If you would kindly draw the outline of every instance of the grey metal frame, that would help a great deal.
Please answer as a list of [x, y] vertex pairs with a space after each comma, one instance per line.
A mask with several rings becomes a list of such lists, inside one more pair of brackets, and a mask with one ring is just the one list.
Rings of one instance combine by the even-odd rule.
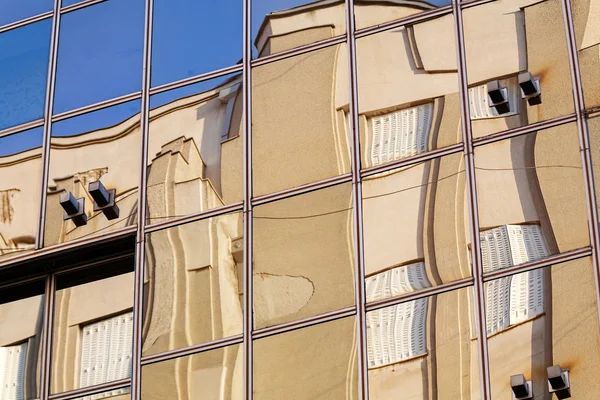
[[[562, 4], [575, 105], [575, 113], [475, 139], [471, 134], [462, 10], [489, 2], [494, 0], [456, 0], [450, 5], [364, 29], [355, 30], [354, 0], [346, 0], [346, 34], [257, 59], [252, 59], [251, 26], [251, 0], [243, 0], [243, 62], [236, 65], [156, 87], [150, 87], [153, 0], [146, 0], [142, 90], [137, 92], [56, 115], [52, 114], [61, 15], [96, 4], [106, 0], [87, 0], [61, 9], [61, 0], [55, 0], [54, 10], [0, 27], [0, 33], [48, 18], [53, 18], [44, 118], [0, 131], [0, 138], [43, 125], [44, 133], [42, 153], [43, 170], [40, 183], [40, 203], [36, 233], [36, 251], [0, 259], [0, 269], [9, 268], [13, 263], [34, 259], [93, 242], [135, 233], [136, 241], [134, 305], [133, 373], [131, 378], [63, 393], [50, 395], [50, 375], [55, 274], [46, 276], [45, 320], [42, 341], [40, 388], [39, 400], [66, 400], [131, 385], [131, 399], [141, 399], [142, 366], [226, 346], [244, 343], [244, 399], [253, 399], [253, 340], [345, 317], [356, 316], [359, 399], [369, 399], [366, 346], [366, 312], [403, 302], [468, 287], [474, 289], [481, 388], [481, 399], [491, 400], [485, 316], [484, 282], [494, 279], [585, 257], [592, 257], [598, 309], [600, 317], [600, 237], [587, 119], [598, 114], [597, 110], [585, 110], [570, 0], [561, 0]], [[480, 252], [472, 251], [472, 277], [392, 298], [366, 304], [364, 281], [362, 179], [379, 173], [452, 154], [462, 153], [464, 157], [471, 241], [473, 248], [479, 248], [479, 225], [473, 152], [476, 147], [568, 123], [577, 123], [585, 184], [590, 246], [554, 255], [544, 259], [484, 274]], [[362, 170], [359, 132], [358, 91], [356, 56], [356, 39], [362, 37], [450, 14], [454, 16], [463, 142], [454, 145]], [[252, 191], [252, 68], [341, 43], [347, 44], [349, 65], [350, 115], [352, 138], [352, 172], [339, 176], [254, 198]], [[355, 284], [355, 306], [300, 320], [257, 330], [253, 328], [252, 261], [253, 230], [252, 217], [254, 206], [348, 182], [352, 183], [353, 205]], [[146, 184], [148, 157], [149, 101], [150, 95], [233, 73], [241, 73], [243, 82], [243, 160], [244, 194], [241, 202], [154, 224], [146, 224]], [[243, 334], [149, 356], [142, 356], [142, 308], [146, 234], [178, 225], [220, 215], [241, 210], [244, 216], [243, 294], [244, 298]], [[46, 199], [50, 151], [51, 123], [136, 99], [141, 99], [141, 130], [137, 225], [100, 233], [66, 243], [43, 247]], [[0, 290], [9, 285], [0, 283]]]

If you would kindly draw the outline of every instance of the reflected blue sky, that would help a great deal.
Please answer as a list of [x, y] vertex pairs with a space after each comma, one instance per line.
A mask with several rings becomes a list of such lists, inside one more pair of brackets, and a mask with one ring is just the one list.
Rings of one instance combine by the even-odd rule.
[[139, 113], [141, 108], [141, 100], [134, 100], [129, 102], [103, 109], [79, 116], [60, 121], [52, 124], [52, 137], [65, 137], [75, 135], [113, 126], [122, 122]]
[[176, 100], [182, 98], [204, 92], [212, 89], [228, 81], [236, 76], [236, 74], [230, 74], [225, 76], [209, 80], [160, 93], [150, 97], [150, 108], [153, 109]]
[[0, 138], [0, 157], [4, 157], [42, 146], [43, 136], [43, 127], [38, 127], [16, 134]]
[[54, 4], [54, 0], [0, 0], [0, 26], [23, 19], [52, 10]]

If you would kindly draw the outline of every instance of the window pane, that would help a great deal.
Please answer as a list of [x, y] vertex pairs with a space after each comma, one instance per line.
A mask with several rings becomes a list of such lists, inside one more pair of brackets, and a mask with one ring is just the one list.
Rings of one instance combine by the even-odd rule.
[[241, 63], [242, 55], [242, 29], [243, 25], [242, 16], [243, 0], [223, 0], [219, 1], [197, 0], [155, 0], [154, 5], [153, 33], [152, 42], [152, 87]]
[[[452, 0], [431, 0], [429, 1], [413, 1], [409, 2], [391, 1], [382, 2], [374, 1], [356, 1], [354, 8], [356, 29], [360, 29], [379, 24], [392, 21], [423, 12], [431, 11], [438, 8], [451, 5]], [[441, 35], [438, 31], [437, 35]], [[454, 35], [451, 39], [454, 40]]]
[[600, 10], [600, 3], [595, 0], [573, 0], [571, 1], [579, 64], [586, 108], [590, 108], [600, 106], [600, 30], [598, 30]]
[[355, 330], [355, 317], [341, 319], [257, 340], [254, 343], [253, 353], [254, 357], [254, 396], [255, 400], [278, 400], [288, 398], [292, 392], [295, 400], [336, 399], [358, 398]]
[[[359, 93], [359, 123], [361, 135], [362, 167], [372, 167], [457, 143], [463, 139], [460, 130], [460, 103], [457, 74], [453, 16], [449, 14], [439, 18], [357, 39], [357, 66]], [[399, 47], [407, 51], [398, 51]]]
[[366, 317], [369, 391], [370, 398], [383, 400], [400, 398], [413, 399], [428, 399], [430, 393], [437, 393], [438, 398], [480, 398], [478, 345], [474, 328], [468, 329], [473, 317], [472, 303], [473, 295], [472, 288], [466, 288], [430, 297], [423, 298], [368, 312]]
[[[52, 394], [127, 378], [131, 376], [132, 363], [133, 301], [134, 278], [132, 257], [127, 265], [105, 264], [58, 276], [54, 305], [54, 322], [52, 348], [51, 392]], [[102, 393], [99, 398], [126, 393], [128, 388]]]
[[150, 99], [151, 114], [149, 128], [148, 223], [153, 223], [242, 201], [243, 197], [242, 166], [242, 143], [243, 123], [241, 74], [222, 77], [154, 95]]
[[254, 243], [253, 262], [254, 308], [254, 325], [255, 329], [301, 319], [354, 305], [354, 283], [352, 201], [351, 184], [347, 183], [255, 207], [253, 214]]
[[0, 137], [0, 257], [10, 256], [33, 250], [35, 246], [37, 220], [39, 209], [41, 162], [43, 128], [39, 127], [13, 135]]
[[345, 45], [337, 45], [254, 68], [252, 81], [253, 153], [253, 195], [258, 196], [340, 175], [350, 171], [350, 138], [347, 125], [348, 99], [347, 58]]
[[39, 396], [40, 362], [45, 297], [45, 282], [41, 280], [24, 285], [10, 287], [0, 290], [0, 352], [0, 399], [29, 400]]
[[4, 25], [50, 11], [53, 9], [54, 1], [52, 0], [29, 0], [25, 1], [21, 0], [0, 0], [0, 8], [2, 11], [0, 14], [0, 26]]
[[549, 255], [589, 246], [586, 200], [576, 124], [569, 124], [475, 148], [475, 162], [479, 210], [480, 233], [484, 266], [486, 272], [543, 258]]
[[363, 218], [367, 301], [379, 300], [435, 286], [471, 276], [471, 270], [467, 248], [469, 233], [466, 199], [463, 154], [459, 153], [363, 178]]
[[221, 348], [158, 363], [147, 365], [142, 368], [142, 393], [141, 398], [145, 400], [182, 399], [213, 399], [230, 400], [243, 398], [243, 353], [241, 345], [234, 345], [227, 347]]
[[333, 37], [345, 34], [346, 15], [344, 2], [323, 2], [308, 0], [252, 0], [251, 23], [253, 50], [253, 58], [261, 57]]
[[573, 101], [569, 60], [566, 43], [561, 0], [551, 0], [528, 4], [502, 0], [487, 3], [463, 10], [471, 121], [473, 136], [478, 137], [573, 113]]
[[[139, 168], [140, 100], [133, 101], [57, 122], [52, 125], [52, 131], [46, 213], [45, 244], [47, 246], [94, 234], [98, 232], [105, 232], [136, 223], [137, 203], [137, 187], [139, 180]], [[94, 187], [90, 184], [99, 180], [107, 191], [116, 190], [108, 198], [108, 204], [96, 199]], [[61, 203], [70, 192], [76, 210], [67, 212]], [[75, 202], [80, 198], [81, 206]]]
[[144, 285], [144, 316], [143, 355], [148, 355], [242, 334], [243, 297], [243, 214], [238, 212], [182, 225], [148, 234], [146, 245], [147, 252]]
[[[510, 376], [523, 374], [526, 380], [531, 380], [534, 398], [549, 398], [547, 368], [557, 364], [568, 370], [571, 387], [571, 397], [579, 399], [597, 399], [600, 393], [597, 382], [596, 367], [600, 361], [597, 308], [593, 269], [590, 258], [585, 258], [488, 282], [487, 287], [496, 286], [498, 290], [491, 293], [488, 288], [486, 310], [492, 308], [502, 314], [509, 314], [509, 321], [504, 327], [488, 338], [492, 398], [507, 398], [511, 397]], [[525, 317], [518, 319], [525, 310], [531, 313]]]
[[54, 108], [56, 114], [141, 90], [142, 76], [144, 17], [144, 0], [113, 0], [102, 2], [61, 16]]
[[35, 120], [43, 117], [48, 69], [48, 62], [51, 30], [52, 22], [50, 18], [42, 21], [5, 32], [0, 34], [0, 130]]
[[[588, 131], [590, 138], [590, 149], [592, 157], [592, 161], [594, 177], [595, 181], [599, 182], [600, 174], [600, 117], [595, 117], [587, 120]], [[595, 193], [597, 201], [600, 200], [600, 185], [597, 183], [595, 185]]]

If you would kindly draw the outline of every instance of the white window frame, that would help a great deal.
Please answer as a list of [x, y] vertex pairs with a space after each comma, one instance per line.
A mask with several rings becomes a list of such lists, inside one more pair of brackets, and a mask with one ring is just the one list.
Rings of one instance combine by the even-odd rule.
[[25, 374], [28, 344], [26, 341], [15, 345], [0, 347], [0, 400], [24, 400]]

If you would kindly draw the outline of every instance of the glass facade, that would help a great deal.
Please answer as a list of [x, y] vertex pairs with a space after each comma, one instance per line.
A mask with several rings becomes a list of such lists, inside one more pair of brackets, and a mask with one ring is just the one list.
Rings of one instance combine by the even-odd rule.
[[600, 155], [600, 0], [277, 0], [54, 0], [0, 0], [0, 400], [150, 399], [272, 400], [507, 399], [521, 389], [540, 399], [554, 398], [548, 380], [555, 369], [567, 381], [573, 399], [600, 399], [597, 371], [600, 367], [600, 230], [598, 218]]

